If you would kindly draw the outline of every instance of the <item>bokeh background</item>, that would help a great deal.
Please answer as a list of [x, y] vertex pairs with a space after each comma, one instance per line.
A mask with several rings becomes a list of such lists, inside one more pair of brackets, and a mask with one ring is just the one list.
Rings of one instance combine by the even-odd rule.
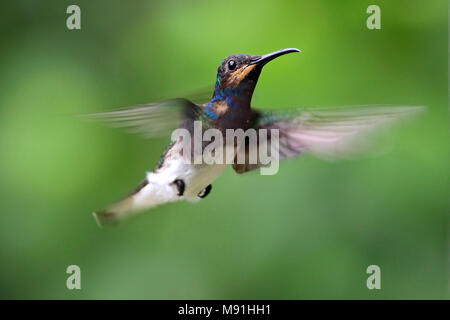
[[[448, 67], [447, 1], [362, 1], [117, 1], [8, 1], [0, 3], [0, 298], [13, 299], [265, 299], [356, 298], [360, 299], [449, 298], [448, 229]], [[225, 56], [237, 53], [262, 54], [286, 47], [299, 47], [304, 53], [284, 57], [265, 67], [253, 98], [253, 106], [276, 108], [362, 104], [408, 104], [429, 106], [428, 112], [415, 121], [397, 127], [379, 140], [390, 149], [381, 156], [368, 156], [357, 160], [329, 163], [307, 156], [283, 163], [277, 176], [237, 175], [230, 168], [214, 184], [212, 194], [198, 204], [178, 203], [160, 207], [116, 228], [99, 229], [90, 213], [131, 191], [154, 166], [169, 139], [145, 140], [94, 123], [84, 122], [73, 115], [144, 103], [156, 99], [176, 97], [214, 84], [217, 66]], [[66, 267], [72, 264], [80, 265], [82, 290], [66, 290]], [[382, 290], [366, 289], [366, 268], [373, 263], [381, 267]], [[72, 3], [81, 6], [81, 30], [66, 29], [66, 7]], [[380, 5], [382, 30], [366, 29], [366, 9], [371, 3]]]

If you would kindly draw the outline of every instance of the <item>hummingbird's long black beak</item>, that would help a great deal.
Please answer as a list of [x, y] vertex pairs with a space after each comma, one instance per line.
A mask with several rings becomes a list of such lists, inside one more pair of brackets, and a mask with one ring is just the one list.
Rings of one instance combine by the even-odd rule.
[[286, 48], [288, 49], [283, 49], [261, 56], [255, 57], [254, 61], [253, 59], [250, 64], [259, 64], [263, 65], [272, 60], [283, 55], [290, 53], [296, 52], [300, 52], [302, 51], [296, 48]]

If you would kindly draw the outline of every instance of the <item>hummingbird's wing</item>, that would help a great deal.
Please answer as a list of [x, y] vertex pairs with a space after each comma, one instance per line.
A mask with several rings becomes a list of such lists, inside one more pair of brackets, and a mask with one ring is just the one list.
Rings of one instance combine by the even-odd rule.
[[186, 99], [172, 99], [121, 109], [85, 115], [82, 115], [82, 117], [92, 120], [103, 122], [113, 127], [124, 128], [127, 132], [137, 134], [145, 138], [165, 137], [169, 136], [174, 129], [179, 128], [184, 128], [191, 129], [193, 121], [199, 119], [204, 118], [203, 110], [202, 106], [196, 104]]
[[[253, 128], [257, 130], [262, 129], [278, 129], [279, 135], [279, 142], [274, 149], [279, 155], [279, 159], [289, 158], [304, 153], [310, 153], [316, 156], [330, 160], [348, 157], [365, 151], [368, 145], [367, 138], [368, 134], [378, 128], [411, 115], [417, 114], [426, 108], [419, 106], [398, 106], [372, 105], [370, 106], [330, 107], [312, 108], [304, 108], [285, 111], [273, 111], [255, 110], [253, 121]], [[248, 163], [248, 146], [246, 146], [246, 160], [244, 164], [236, 164], [236, 158], [233, 167], [236, 172], [243, 173], [261, 167], [260, 163], [252, 164]], [[270, 134], [268, 134], [268, 144], [272, 143]]]
[[214, 91], [214, 86], [203, 86], [203, 87], [180, 94], [176, 95], [184, 97], [197, 104], [204, 104], [208, 103], [211, 99], [212, 98], [212, 94]]

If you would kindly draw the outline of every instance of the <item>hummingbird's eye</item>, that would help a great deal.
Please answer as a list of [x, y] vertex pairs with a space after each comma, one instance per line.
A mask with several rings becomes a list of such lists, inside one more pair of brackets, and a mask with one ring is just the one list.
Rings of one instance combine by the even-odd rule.
[[228, 63], [228, 69], [231, 71], [235, 69], [236, 68], [236, 64], [234, 60], [230, 60]]

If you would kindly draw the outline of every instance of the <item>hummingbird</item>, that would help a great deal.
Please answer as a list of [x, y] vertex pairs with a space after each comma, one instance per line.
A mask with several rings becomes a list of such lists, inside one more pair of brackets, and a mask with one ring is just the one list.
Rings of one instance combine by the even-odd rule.
[[[97, 113], [88, 116], [92, 119], [106, 122], [113, 126], [125, 128], [146, 138], [166, 136], [173, 128], [183, 128], [192, 133], [195, 121], [200, 121], [205, 129], [214, 128], [224, 133], [228, 129], [278, 130], [279, 134], [278, 150], [280, 159], [290, 158], [305, 153], [329, 159], [342, 158], [361, 148], [361, 139], [374, 129], [408, 115], [415, 114], [424, 108], [419, 106], [405, 106], [377, 105], [367, 106], [299, 108], [287, 110], [264, 110], [252, 108], [251, 103], [252, 96], [263, 67], [270, 61], [290, 53], [301, 53], [300, 49], [289, 48], [262, 55], [235, 54], [226, 58], [219, 65], [212, 98], [206, 104], [197, 104], [185, 98], [166, 100], [129, 108]], [[99, 226], [116, 224], [143, 211], [162, 204], [184, 200], [196, 202], [210, 194], [213, 182], [222, 174], [229, 164], [188, 163], [183, 159], [182, 144], [179, 139], [170, 142], [154, 169], [146, 174], [145, 179], [129, 194], [120, 200], [100, 210], [93, 212]], [[235, 160], [231, 165], [239, 175], [262, 167], [261, 163], [250, 163], [247, 156], [244, 163]], [[245, 144], [245, 153], [249, 147]]]

